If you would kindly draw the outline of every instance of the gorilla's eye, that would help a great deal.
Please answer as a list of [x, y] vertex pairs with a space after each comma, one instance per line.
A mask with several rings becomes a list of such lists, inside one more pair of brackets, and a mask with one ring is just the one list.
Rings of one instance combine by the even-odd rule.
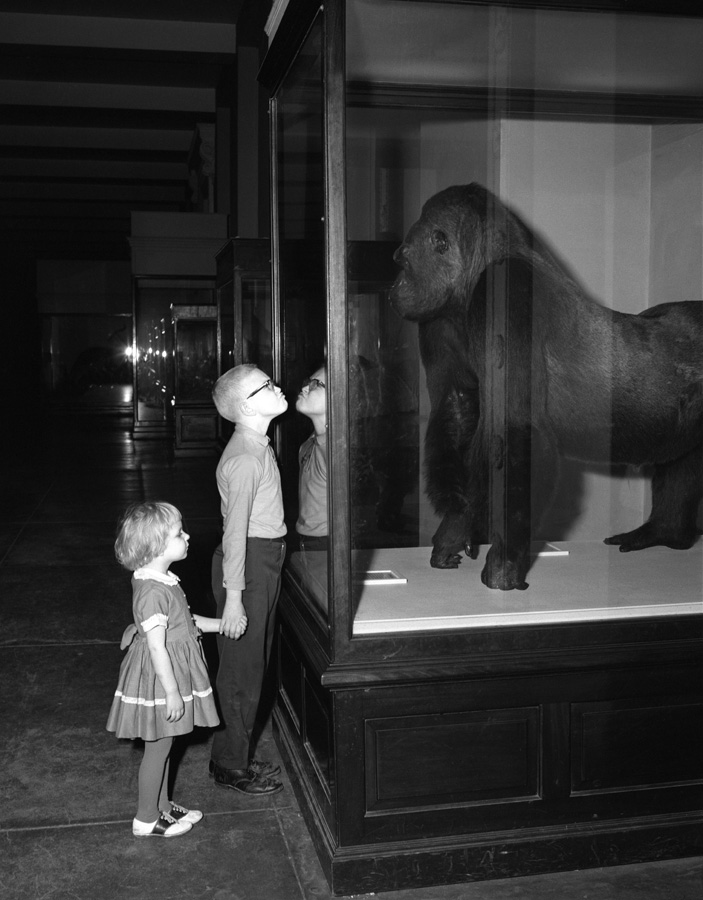
[[433, 230], [431, 238], [434, 251], [443, 254], [449, 249], [449, 242], [445, 233], [438, 229]]

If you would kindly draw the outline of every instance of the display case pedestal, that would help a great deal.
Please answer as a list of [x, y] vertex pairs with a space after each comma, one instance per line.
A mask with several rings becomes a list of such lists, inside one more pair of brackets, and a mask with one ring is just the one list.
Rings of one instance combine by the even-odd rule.
[[[680, 581], [656, 598], [657, 572], [675, 573], [677, 568], [661, 558], [676, 553], [659, 547], [605, 567], [612, 597], [626, 596], [622, 606], [598, 612], [602, 598], [596, 569], [588, 580], [590, 555], [618, 553], [605, 547], [559, 545], [570, 549], [569, 559], [539, 560], [528, 594], [490, 592], [479, 583], [480, 562], [465, 561], [460, 575], [425, 568], [444, 604], [453, 602], [441, 588], [441, 578], [464, 579], [466, 628], [423, 632], [423, 654], [406, 655], [407, 645], [419, 639], [400, 632], [404, 594], [410, 621], [415, 619], [412, 575], [406, 585], [367, 588], [359, 600], [360, 628], [386, 632], [383, 657], [373, 663], [331, 665], [319, 638], [324, 616], [304, 600], [290, 574], [281, 599], [278, 650], [280, 699], [274, 717], [276, 738], [319, 856], [335, 895], [366, 893], [681, 857], [703, 853], [703, 708], [699, 613], [703, 552], [700, 547], [679, 556]], [[574, 578], [560, 614], [553, 595], [539, 614], [538, 585], [546, 570], [568, 566]], [[488, 625], [485, 605], [491, 597], [502, 612]], [[521, 599], [529, 619], [521, 624], [517, 610], [505, 619], [505, 606], [519, 607]], [[638, 603], [632, 578], [648, 586]], [[375, 619], [369, 609], [376, 603], [386, 607]], [[440, 601], [427, 591], [425, 608]], [[394, 550], [396, 568], [405, 550]], [[394, 621], [388, 607], [400, 610]]]

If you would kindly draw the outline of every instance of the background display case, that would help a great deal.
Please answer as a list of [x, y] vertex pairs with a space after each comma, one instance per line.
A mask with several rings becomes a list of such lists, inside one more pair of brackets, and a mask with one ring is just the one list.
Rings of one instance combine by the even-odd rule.
[[175, 386], [174, 403], [176, 436], [175, 441], [175, 452], [180, 455], [213, 452], [216, 448], [218, 416], [212, 400], [212, 391], [216, 378], [216, 344], [217, 328], [216, 307], [212, 305], [185, 306], [177, 304], [171, 311], [174, 330], [175, 364]]
[[[548, 515], [532, 523], [533, 555], [526, 591], [493, 591], [480, 582], [486, 550], [451, 570], [430, 567], [431, 544], [440, 521], [425, 490], [430, 395], [416, 324], [394, 313], [387, 294], [398, 270], [392, 256], [430, 196], [448, 186], [479, 182], [522, 218], [588, 295], [619, 312], [636, 313], [664, 301], [703, 298], [703, 114], [702, 15], [677, 2], [510, 3], [331, 0], [325, 4], [291, 0], [262, 67], [260, 78], [271, 92], [273, 232], [273, 370], [292, 401], [311, 372], [326, 366], [329, 549], [306, 553], [292, 540], [280, 608], [276, 734], [333, 892], [348, 894], [615, 864], [701, 853], [703, 764], [702, 624], [703, 558], [700, 541], [686, 552], [657, 546], [628, 555], [602, 543], [605, 536], [637, 527], [648, 517], [651, 474], [631, 467], [563, 461]], [[276, 431], [290, 530], [297, 516], [298, 448], [311, 429], [291, 402]], [[556, 480], [556, 473], [533, 471], [533, 481]]]
[[[209, 344], [205, 334], [210, 326], [202, 324], [200, 309], [205, 309], [205, 315], [212, 314], [214, 281], [210, 279], [186, 278], [136, 277], [133, 282], [133, 306], [134, 338], [133, 357], [134, 383], [133, 398], [135, 439], [172, 433], [176, 425], [176, 406], [185, 404], [192, 407], [196, 381], [192, 379], [199, 367], [209, 368], [208, 358], [214, 358], [214, 345]], [[174, 315], [176, 309], [185, 309], [188, 322], [180, 327], [180, 342], [177, 347], [176, 337], [178, 314]], [[182, 448], [183, 427], [179, 420], [175, 448]], [[195, 353], [210, 353], [210, 357], [196, 358]], [[201, 429], [199, 424], [195, 430], [199, 435]]]
[[[272, 329], [270, 240], [265, 239], [231, 238], [216, 255], [217, 334], [218, 338], [217, 359], [217, 377], [234, 366], [247, 362], [253, 362], [266, 372], [270, 372], [272, 367], [273, 338]], [[219, 417], [219, 440], [225, 442], [232, 434], [232, 424]]]

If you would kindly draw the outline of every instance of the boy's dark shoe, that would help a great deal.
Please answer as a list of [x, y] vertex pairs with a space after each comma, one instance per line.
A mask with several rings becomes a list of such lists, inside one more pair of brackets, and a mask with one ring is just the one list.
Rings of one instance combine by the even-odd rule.
[[251, 771], [259, 777], [268, 778], [272, 778], [278, 775], [281, 771], [280, 765], [267, 761], [254, 758], [250, 760], [248, 768]]
[[250, 766], [246, 769], [226, 769], [211, 761], [211, 773], [217, 786], [233, 789], [238, 792], [250, 795], [269, 795], [277, 793], [283, 789], [282, 783], [270, 778], [259, 776]]
[[[272, 762], [252, 758], [249, 763], [248, 768], [253, 774], [259, 777], [269, 778], [273, 778], [281, 772], [281, 766]], [[213, 760], [209, 760], [209, 774], [211, 778], [214, 773], [214, 768], [216, 764]], [[220, 766], [219, 768], [225, 768]]]

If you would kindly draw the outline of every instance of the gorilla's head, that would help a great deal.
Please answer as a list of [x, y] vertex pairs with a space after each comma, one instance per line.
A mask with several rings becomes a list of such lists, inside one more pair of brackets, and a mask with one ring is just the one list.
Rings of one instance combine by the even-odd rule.
[[393, 259], [402, 268], [390, 292], [391, 303], [396, 311], [405, 318], [420, 321], [427, 320], [439, 315], [447, 304], [465, 299], [485, 265], [485, 227], [486, 190], [476, 184], [446, 188], [429, 199], [424, 205], [419, 219], [410, 229], [404, 241], [396, 251]]
[[509, 256], [531, 256], [534, 237], [518, 217], [513, 213], [493, 194], [477, 183], [449, 187], [431, 197], [424, 205], [419, 219], [410, 229], [405, 240], [395, 252], [394, 259], [401, 271], [390, 291], [391, 304], [405, 318], [418, 321], [426, 321], [454, 309], [465, 308], [481, 274], [490, 263], [497, 262]]

